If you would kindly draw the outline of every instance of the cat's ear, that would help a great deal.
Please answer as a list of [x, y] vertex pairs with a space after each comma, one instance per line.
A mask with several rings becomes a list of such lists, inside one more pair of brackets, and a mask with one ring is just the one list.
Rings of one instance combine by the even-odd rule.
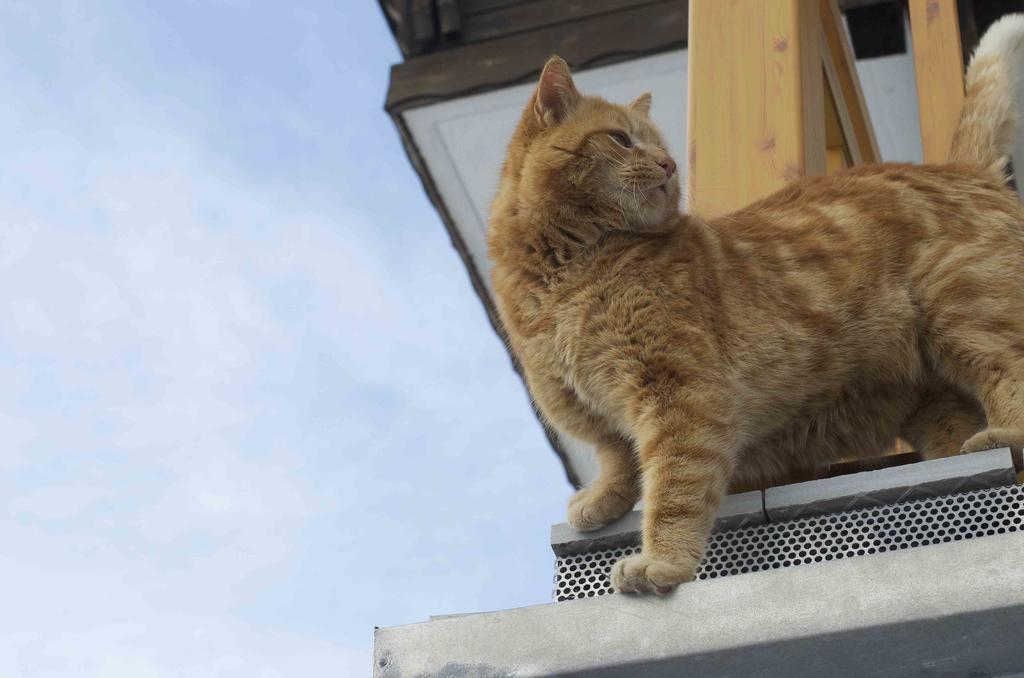
[[646, 92], [633, 101], [629, 106], [629, 108], [643, 116], [647, 117], [649, 116], [652, 100], [652, 96], [650, 92]]
[[551, 126], [561, 122], [570, 116], [578, 103], [581, 95], [577, 91], [573, 82], [568, 64], [558, 56], [552, 56], [547, 62], [541, 74], [536, 93], [535, 104], [535, 113], [540, 124], [545, 127]]

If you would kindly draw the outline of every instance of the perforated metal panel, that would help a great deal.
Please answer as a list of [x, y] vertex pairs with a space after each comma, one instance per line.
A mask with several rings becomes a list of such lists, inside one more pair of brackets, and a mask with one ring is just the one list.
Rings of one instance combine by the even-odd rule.
[[[1011, 485], [895, 504], [714, 533], [697, 574], [699, 580], [853, 557], [1024, 530], [1024, 487]], [[621, 558], [639, 551], [638, 545], [556, 558], [553, 599], [560, 601], [612, 593], [609, 575], [612, 565]]]

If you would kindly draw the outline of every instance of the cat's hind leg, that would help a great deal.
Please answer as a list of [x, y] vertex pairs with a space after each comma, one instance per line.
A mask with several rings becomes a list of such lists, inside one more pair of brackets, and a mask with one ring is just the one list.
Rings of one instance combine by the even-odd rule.
[[900, 434], [924, 459], [935, 459], [959, 454], [965, 441], [985, 427], [984, 413], [976, 401], [950, 386], [943, 384], [926, 389], [922, 395], [920, 404], [903, 425]]
[[970, 266], [936, 272], [945, 274], [934, 282], [925, 306], [929, 321], [925, 337], [925, 343], [937, 368], [948, 379], [980, 402], [988, 427], [973, 434], [963, 444], [961, 451], [965, 453], [998, 447], [1011, 447], [1018, 456], [1024, 443], [1024, 292], [1011, 261], [993, 254], [990, 263], [983, 271]]
[[[961, 377], [967, 387], [972, 389], [983, 405], [987, 427], [973, 434], [962, 444], [961, 453], [967, 453], [1001, 447], [1009, 447], [1019, 456], [1024, 443], [1024, 346], [1018, 348], [1012, 344], [982, 353], [974, 358], [961, 361], [958, 366]], [[1024, 327], [1020, 327], [1020, 336], [1024, 337]], [[1013, 340], [1014, 345], [1020, 340]]]

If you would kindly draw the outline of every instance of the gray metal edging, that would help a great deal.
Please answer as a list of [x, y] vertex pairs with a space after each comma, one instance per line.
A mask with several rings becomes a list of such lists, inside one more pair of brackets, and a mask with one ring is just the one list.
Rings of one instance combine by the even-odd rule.
[[[551, 526], [551, 546], [556, 556], [563, 556], [603, 549], [636, 544], [639, 540], [642, 521], [642, 511], [636, 510], [629, 513], [613, 524], [599, 530], [588, 532], [578, 532], [565, 522]], [[726, 496], [716, 515], [715, 530], [728, 530], [766, 523], [764, 511], [763, 494], [760, 490]]]
[[1013, 484], [1016, 474], [1009, 447], [916, 463], [906, 465], [771, 488], [765, 491], [765, 508], [770, 522], [780, 522], [813, 516], [875, 506], [894, 504], [910, 500]]
[[[716, 516], [715, 531], [728, 530], [771, 522], [780, 522], [824, 514], [897, 503], [910, 500], [1013, 484], [1017, 474], [1009, 448], [992, 450], [818, 480], [727, 496]], [[643, 512], [638, 510], [631, 512], [612, 525], [592, 532], [578, 532], [566, 523], [553, 524], [550, 537], [552, 550], [557, 557], [636, 544], [639, 540]]]

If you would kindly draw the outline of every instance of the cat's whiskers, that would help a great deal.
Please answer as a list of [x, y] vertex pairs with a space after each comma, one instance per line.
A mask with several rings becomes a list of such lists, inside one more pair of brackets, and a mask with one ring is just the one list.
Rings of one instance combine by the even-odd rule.
[[624, 224], [628, 224], [629, 222], [628, 218], [622, 205], [622, 199], [625, 194], [625, 186], [624, 184], [620, 186], [619, 194], [619, 198], [614, 201], [616, 207], [622, 215]]
[[624, 181], [620, 186], [619, 193], [619, 197], [615, 202], [616, 207], [622, 215], [624, 226], [630, 224], [630, 220], [623, 206], [626, 195], [626, 185]]
[[639, 200], [637, 196], [637, 192], [639, 188], [639, 183], [634, 174], [631, 178], [631, 193], [635, 207], [635, 210], [639, 212], [641, 206]]
[[653, 202], [647, 197], [643, 189], [639, 189], [639, 193], [642, 199], [649, 205], [653, 206]]

